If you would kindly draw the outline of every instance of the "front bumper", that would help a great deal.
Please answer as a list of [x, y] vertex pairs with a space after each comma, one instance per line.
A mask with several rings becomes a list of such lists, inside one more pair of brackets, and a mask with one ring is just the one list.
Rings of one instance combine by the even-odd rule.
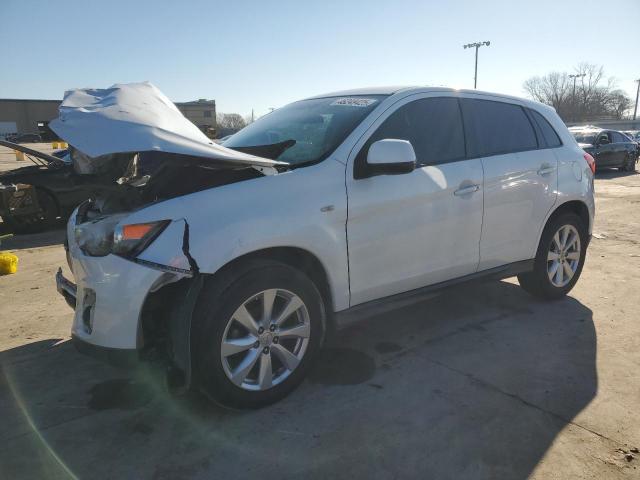
[[140, 349], [143, 345], [140, 322], [142, 310], [148, 294], [166, 283], [168, 274], [114, 255], [95, 257], [85, 255], [75, 241], [74, 231], [75, 215], [71, 216], [67, 228], [70, 267], [75, 279], [75, 284], [64, 278], [60, 270], [56, 275], [56, 283], [58, 290], [75, 312], [72, 328], [72, 335], [81, 341], [94, 346], [115, 349]]

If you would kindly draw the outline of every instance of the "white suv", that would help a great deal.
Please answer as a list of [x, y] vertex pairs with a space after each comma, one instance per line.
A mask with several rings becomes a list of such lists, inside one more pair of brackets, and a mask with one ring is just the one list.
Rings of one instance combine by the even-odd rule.
[[486, 276], [501, 278], [517, 275], [522, 288], [541, 298], [554, 299], [569, 293], [581, 273], [593, 223], [593, 159], [582, 151], [554, 110], [536, 102], [484, 92], [438, 88], [373, 88], [334, 93], [297, 101], [260, 118], [218, 146], [190, 130], [172, 104], [148, 83], [68, 93], [53, 129], [77, 148], [74, 160], [85, 167], [130, 164], [114, 186], [77, 208], [68, 224], [68, 256], [77, 286], [57, 273], [58, 289], [76, 310], [72, 333], [80, 349], [116, 358], [118, 353], [135, 352], [137, 357], [159, 351], [170, 365], [172, 383], [200, 388], [215, 401], [237, 407], [257, 407], [281, 399], [303, 380], [330, 329], [372, 315], [378, 309], [417, 300], [439, 288]]

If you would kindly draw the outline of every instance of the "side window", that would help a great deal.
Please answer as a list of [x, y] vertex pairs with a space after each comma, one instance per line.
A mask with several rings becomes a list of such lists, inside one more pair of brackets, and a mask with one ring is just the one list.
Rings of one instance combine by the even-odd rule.
[[528, 109], [539, 131], [542, 135], [546, 147], [554, 148], [562, 145], [560, 138], [556, 132], [550, 124], [541, 114], [534, 110]]
[[618, 132], [611, 132], [612, 140], [613, 143], [622, 143], [626, 141], [622, 135]]
[[494, 101], [470, 99], [461, 99], [461, 103], [467, 140], [468, 156], [474, 157], [537, 149], [538, 145], [534, 130], [522, 107], [512, 104]]
[[465, 158], [465, 146], [462, 120], [459, 105], [456, 98], [446, 97], [437, 97], [416, 100], [401, 107], [388, 117], [373, 134], [359, 153], [356, 159], [356, 173], [355, 178], [363, 178], [357, 173], [363, 173], [366, 168], [366, 156], [370, 145], [376, 141], [383, 139], [401, 139], [410, 141], [415, 151], [418, 165], [422, 166], [445, 163]]

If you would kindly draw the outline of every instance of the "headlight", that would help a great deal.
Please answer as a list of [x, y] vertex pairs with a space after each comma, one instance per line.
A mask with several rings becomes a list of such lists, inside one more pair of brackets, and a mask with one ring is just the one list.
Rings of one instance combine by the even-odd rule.
[[115, 229], [113, 236], [113, 242], [112, 253], [127, 257], [134, 257], [141, 253], [167, 226], [171, 220], [163, 220], [154, 222], [135, 224], [118, 225]]
[[114, 229], [117, 223], [129, 214], [118, 214], [89, 221], [76, 225], [74, 229], [74, 235], [76, 242], [80, 248], [86, 255], [93, 256], [105, 256], [111, 253], [113, 244], [113, 237]]

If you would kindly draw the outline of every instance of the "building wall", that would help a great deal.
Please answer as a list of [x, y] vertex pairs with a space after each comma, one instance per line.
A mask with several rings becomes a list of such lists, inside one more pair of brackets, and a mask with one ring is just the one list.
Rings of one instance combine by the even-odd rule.
[[214, 128], [216, 127], [216, 106], [214, 100], [197, 100], [199, 101], [190, 102], [176, 103], [176, 105], [188, 119], [198, 126], [210, 126]]
[[49, 100], [22, 100], [0, 99], [0, 122], [16, 122], [17, 132], [12, 133], [39, 133], [38, 122], [48, 122], [58, 116], [58, 107], [61, 101]]
[[[58, 108], [61, 102], [58, 100], [0, 99], [0, 122], [16, 122], [17, 132], [10, 133], [39, 133], [38, 122], [46, 123], [58, 117]], [[175, 103], [176, 105], [187, 118], [199, 127], [206, 125], [216, 129], [216, 109], [214, 100], [199, 100], [192, 102]]]

